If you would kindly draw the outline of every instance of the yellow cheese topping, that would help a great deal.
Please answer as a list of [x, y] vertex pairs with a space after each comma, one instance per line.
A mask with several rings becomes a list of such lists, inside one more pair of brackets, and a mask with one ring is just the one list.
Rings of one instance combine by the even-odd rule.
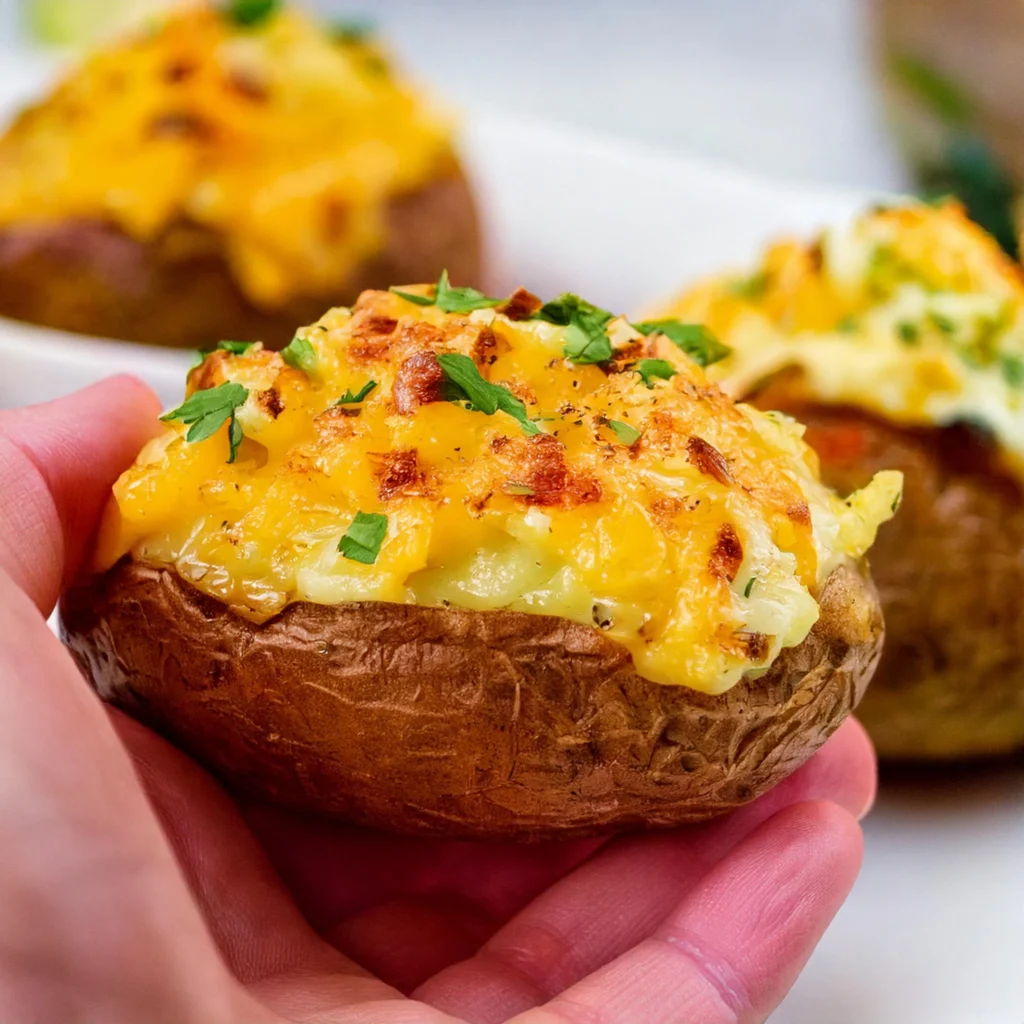
[[[353, 309], [333, 309], [280, 354], [255, 345], [240, 354], [219, 348], [190, 373], [188, 401], [117, 483], [102, 533], [98, 569], [125, 555], [174, 568], [195, 587], [260, 622], [295, 600], [330, 604], [366, 600], [545, 613], [596, 626], [630, 649], [637, 671], [651, 680], [717, 693], [769, 666], [781, 649], [801, 643], [820, 613], [814, 595], [838, 563], [862, 556], [899, 499], [900, 474], [884, 474], [845, 501], [819, 483], [816, 456], [802, 441], [802, 427], [784, 416], [733, 403], [663, 334], [642, 335], [624, 320], [561, 299], [561, 308], [585, 310], [566, 325], [537, 318], [540, 303], [522, 291], [499, 307], [443, 313], [428, 285], [406, 293], [366, 292]], [[573, 361], [605, 356], [600, 364]]]
[[235, 276], [251, 301], [272, 308], [299, 293], [314, 294], [340, 285], [357, 265], [383, 248], [388, 200], [453, 171], [449, 122], [391, 75], [379, 51], [369, 43], [329, 32], [296, 10], [276, 10], [251, 25], [240, 24], [219, 7], [186, 6], [131, 38], [91, 57], [39, 104], [25, 111], [0, 141], [0, 226], [88, 218], [112, 222], [138, 240], [152, 240], [167, 226], [183, 220], [220, 232]]
[[1017, 472], [1024, 473], [1024, 280], [1020, 267], [1005, 255], [994, 240], [966, 217], [960, 205], [950, 202], [938, 207], [915, 205], [869, 211], [845, 228], [829, 231], [810, 245], [788, 240], [769, 248], [752, 275], [729, 274], [703, 282], [667, 305], [658, 315], [674, 315], [708, 324], [734, 352], [709, 370], [714, 380], [740, 399], [771, 376], [790, 367], [800, 372], [794, 387], [811, 400], [856, 406], [906, 425], [944, 425], [968, 420], [990, 431]]

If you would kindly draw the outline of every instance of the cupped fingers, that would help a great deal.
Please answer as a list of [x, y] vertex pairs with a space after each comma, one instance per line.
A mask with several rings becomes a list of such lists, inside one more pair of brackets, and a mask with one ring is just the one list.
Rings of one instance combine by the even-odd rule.
[[692, 1021], [704, 1024], [753, 1024], [764, 1021], [788, 991], [852, 886], [861, 862], [861, 833], [852, 815], [832, 803], [800, 804], [780, 812], [745, 839], [690, 892], [649, 938], [540, 1007], [517, 1016], [511, 1024], [616, 1024], [627, 1019], [662, 1024]]
[[875, 763], [870, 742], [859, 724], [849, 720], [804, 767], [757, 801], [721, 820], [662, 834], [621, 837], [543, 893], [484, 944], [475, 955], [435, 975], [418, 988], [416, 996], [480, 1024], [499, 1021], [542, 1002], [575, 983], [651, 935], [671, 909], [740, 842], [776, 812], [803, 801], [833, 801], [855, 817], [865, 813], [874, 795]]

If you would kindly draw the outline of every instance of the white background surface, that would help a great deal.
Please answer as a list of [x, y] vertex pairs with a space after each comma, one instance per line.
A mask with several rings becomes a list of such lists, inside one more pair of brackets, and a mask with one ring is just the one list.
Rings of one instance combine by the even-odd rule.
[[[874, 119], [856, 51], [857, 12], [848, 0], [721, 0], [671, 5], [636, 0], [614, 19], [607, 4], [551, 3], [540, 46], [556, 66], [535, 67], [528, 54], [537, 23], [514, 14], [530, 5], [473, 3], [415, 4], [387, 0], [378, 11], [405, 10], [394, 33], [402, 49], [421, 49], [415, 63], [474, 110], [498, 105], [695, 148], [785, 176], [888, 186], [898, 181]], [[944, 776], [890, 780], [866, 824], [866, 864], [856, 890], [772, 1024], [1024, 1024], [1024, 767], [1018, 765]], [[636, 308], [695, 274], [746, 258], [765, 237], [786, 229], [807, 231], [858, 206], [861, 196], [765, 183], [722, 167], [681, 163], [647, 150], [618, 147], [588, 137], [474, 116], [468, 124], [467, 144], [495, 241], [494, 288], [521, 281], [547, 294], [569, 285], [622, 310]], [[120, 367], [132, 366], [155, 382], [168, 402], [181, 395], [180, 354], [62, 340], [0, 322], [0, 403], [44, 397]], [[24, 65], [0, 54], [0, 74], [9, 91], [32, 87]], [[452, 11], [473, 12], [490, 34], [488, 45]], [[658, 31], [657, 12], [674, 31]]]

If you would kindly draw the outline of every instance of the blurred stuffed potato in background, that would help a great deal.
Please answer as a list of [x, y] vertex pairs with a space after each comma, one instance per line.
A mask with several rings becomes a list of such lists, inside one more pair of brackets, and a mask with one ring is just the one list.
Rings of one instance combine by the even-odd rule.
[[1024, 284], [1020, 268], [953, 203], [871, 209], [847, 228], [830, 231], [808, 245], [790, 240], [770, 248], [752, 273], [720, 276], [693, 287], [661, 312], [706, 323], [733, 352], [709, 371], [729, 392], [767, 408], [782, 408], [807, 424], [806, 439], [820, 456], [823, 478], [843, 492], [883, 468], [901, 469], [905, 477], [904, 502], [896, 518], [882, 529], [870, 560], [885, 612], [887, 635], [881, 666], [859, 713], [884, 757], [942, 759], [1004, 754], [1024, 747], [1024, 504]]
[[362, 289], [396, 280], [433, 279], [446, 266], [455, 280], [480, 276], [480, 242], [475, 203], [452, 143], [449, 119], [393, 74], [380, 50], [358, 25], [322, 25], [274, 0], [228, 0], [179, 6], [147, 23], [122, 41], [93, 54], [40, 102], [21, 113], [0, 140], [0, 315], [87, 334], [196, 348], [221, 338], [258, 337], [275, 347], [288, 342], [295, 324], [311, 321], [327, 306], [353, 301]]

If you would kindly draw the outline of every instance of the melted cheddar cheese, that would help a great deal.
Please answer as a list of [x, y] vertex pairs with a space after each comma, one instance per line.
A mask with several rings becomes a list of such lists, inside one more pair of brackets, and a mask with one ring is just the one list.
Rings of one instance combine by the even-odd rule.
[[252, 302], [273, 308], [298, 293], [319, 293], [343, 283], [354, 268], [384, 247], [388, 201], [453, 171], [449, 122], [390, 74], [380, 53], [371, 44], [334, 37], [300, 12], [281, 9], [253, 26], [240, 25], [210, 4], [182, 8], [116, 46], [96, 53], [37, 105], [23, 112], [0, 142], [0, 226], [88, 218], [112, 222], [137, 240], [150, 241], [171, 224], [185, 220], [220, 233], [233, 273]]
[[711, 377], [740, 399], [774, 374], [789, 369], [799, 371], [792, 385], [811, 400], [856, 406], [906, 425], [946, 425], [961, 421], [974, 422], [992, 434], [1017, 472], [1024, 474], [1024, 278], [1020, 269], [982, 229], [968, 220], [959, 204], [949, 202], [937, 208], [919, 204], [869, 211], [846, 228], [828, 231], [811, 245], [787, 240], [768, 249], [753, 274], [720, 276], [695, 286], [657, 313], [705, 322], [734, 352], [710, 369]]
[[[802, 427], [786, 417], [735, 404], [662, 334], [643, 337], [621, 318], [607, 325], [614, 356], [601, 365], [577, 365], [564, 355], [572, 328], [532, 318], [532, 297], [520, 292], [506, 305], [457, 315], [386, 292], [366, 292], [353, 309], [336, 308], [298, 335], [306, 355], [301, 369], [257, 344], [241, 354], [217, 350], [189, 375], [189, 393], [240, 384], [247, 392], [237, 411], [237, 455], [231, 464], [228, 422], [205, 440], [187, 440], [188, 427], [173, 419], [117, 483], [102, 533], [98, 569], [125, 555], [175, 568], [186, 581], [255, 620], [265, 620], [294, 600], [330, 604], [367, 600], [544, 613], [598, 626], [629, 649], [638, 672], [652, 680], [720, 693], [744, 676], [765, 671], [782, 648], [800, 644], [820, 614], [815, 595], [832, 567], [863, 554], [899, 499], [900, 474], [884, 474], [845, 501], [819, 483], [816, 457], [801, 439]], [[490, 414], [445, 394], [438, 357], [454, 353], [470, 358], [484, 380], [499, 384], [522, 402], [520, 419], [500, 409]], [[347, 557], [338, 548], [358, 513], [387, 517], [386, 535], [371, 565]], [[671, 362], [675, 375], [645, 383], [635, 368], [644, 357]], [[361, 401], [352, 401], [372, 380], [376, 384]], [[412, 290], [430, 301], [429, 287]]]

